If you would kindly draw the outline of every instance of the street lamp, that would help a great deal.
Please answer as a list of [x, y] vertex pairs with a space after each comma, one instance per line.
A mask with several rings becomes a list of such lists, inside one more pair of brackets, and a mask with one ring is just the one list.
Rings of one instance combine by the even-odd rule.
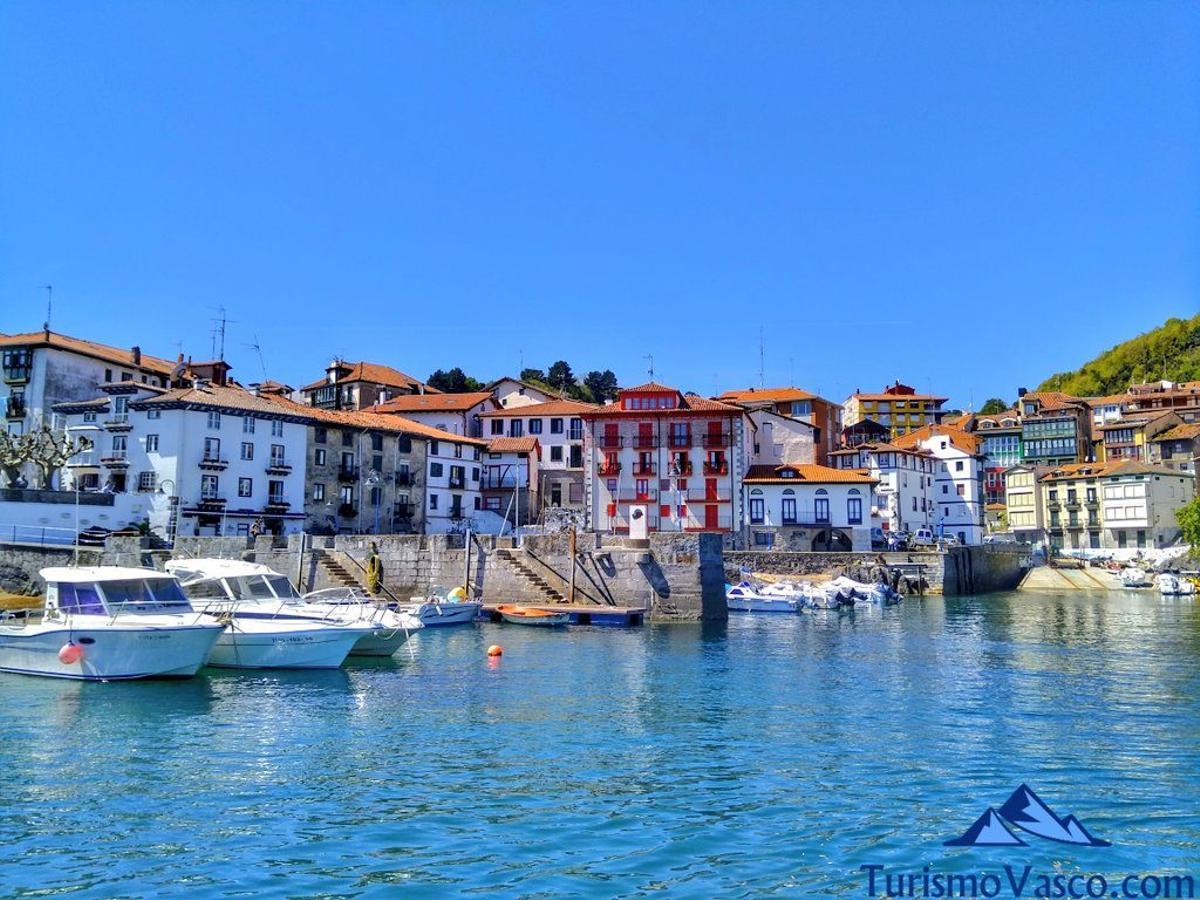
[[[167, 539], [173, 548], [177, 523], [177, 517], [176, 510], [178, 498], [175, 496], [176, 484], [173, 479], [167, 478], [159, 481], [159, 493], [167, 496], [168, 506]], [[167, 492], [165, 487], [169, 482], [171, 489], [170, 493]]]
[[[381, 473], [375, 469], [371, 469], [364, 481], [371, 489], [371, 500], [375, 501], [374, 490], [382, 481]], [[375, 528], [374, 533], [378, 536], [380, 525], [380, 516], [382, 504], [382, 491], [381, 489], [378, 503], [375, 503]]]

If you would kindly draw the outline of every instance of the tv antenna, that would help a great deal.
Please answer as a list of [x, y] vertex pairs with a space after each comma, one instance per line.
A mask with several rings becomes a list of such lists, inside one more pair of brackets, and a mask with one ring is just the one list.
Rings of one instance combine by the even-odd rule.
[[237, 320], [228, 320], [224, 304], [214, 308], [218, 313], [217, 317], [213, 319], [214, 325], [212, 336], [212, 354], [215, 359], [224, 361], [226, 329], [228, 324], [235, 324]]
[[655, 376], [654, 359], [652, 354], [647, 354], [642, 358], [648, 361], [648, 372], [650, 380], [653, 381]]
[[760, 358], [759, 375], [759, 384], [760, 388], [765, 387], [765, 345], [763, 327], [760, 324], [760, 341], [759, 354]]
[[47, 303], [46, 318], [44, 324], [44, 331], [50, 331], [52, 308], [52, 285], [48, 284], [41, 287], [47, 292]]
[[265, 364], [265, 360], [260, 341], [256, 333], [253, 336], [253, 343], [246, 345], [246, 346], [256, 352], [259, 359], [264, 381], [268, 380], [267, 370]]

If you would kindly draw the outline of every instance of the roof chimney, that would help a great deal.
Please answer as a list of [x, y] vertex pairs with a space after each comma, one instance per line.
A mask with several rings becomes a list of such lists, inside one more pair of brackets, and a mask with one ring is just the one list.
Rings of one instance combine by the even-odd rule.
[[131, 357], [132, 365], [137, 366], [141, 365], [142, 356], [140, 346], [134, 345], [131, 350]]
[[1019, 387], [1017, 393], [1018, 398], [1023, 398], [1028, 392], [1027, 388]]

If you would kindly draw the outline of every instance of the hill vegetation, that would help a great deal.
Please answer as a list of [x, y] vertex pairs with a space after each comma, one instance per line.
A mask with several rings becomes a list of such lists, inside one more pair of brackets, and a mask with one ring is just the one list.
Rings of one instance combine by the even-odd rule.
[[1189, 319], [1170, 318], [1161, 326], [1122, 343], [1101, 354], [1075, 371], [1057, 373], [1045, 380], [1037, 390], [1054, 390], [1077, 396], [1100, 396], [1123, 392], [1132, 384], [1165, 379], [1173, 381], [1200, 380], [1200, 314]]

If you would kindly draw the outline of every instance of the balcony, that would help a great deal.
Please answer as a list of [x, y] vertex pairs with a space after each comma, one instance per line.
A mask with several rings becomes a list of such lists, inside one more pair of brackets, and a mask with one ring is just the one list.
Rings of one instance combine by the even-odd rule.
[[465, 475], [455, 475], [453, 474], [449, 476], [448, 484], [451, 489], [461, 489], [465, 488]]
[[223, 471], [228, 468], [228, 460], [219, 457], [214, 455], [206, 455], [198, 463], [199, 468], [205, 471]]
[[671, 477], [689, 477], [693, 472], [693, 465], [689, 459], [681, 464], [677, 462], [668, 465], [667, 475]]
[[265, 469], [266, 474], [284, 476], [291, 474], [293, 467], [280, 457], [270, 459]]
[[132, 427], [127, 413], [118, 413], [103, 421], [102, 425], [106, 431], [115, 432], [128, 432]]
[[703, 473], [708, 476], [712, 476], [727, 475], [729, 471], [728, 462], [713, 463], [709, 462], [705, 462], [703, 468]]
[[701, 487], [689, 488], [686, 492], [686, 499], [690, 502], [696, 502], [725, 503], [730, 502], [731, 496], [728, 486], [722, 487], [718, 486], [717, 488], [711, 490], [705, 487]]
[[359, 471], [355, 468], [340, 467], [337, 473], [337, 480], [341, 483], [352, 483], [358, 481], [359, 477]]
[[660, 443], [659, 438], [655, 435], [637, 435], [632, 438], [632, 446], [636, 449], [656, 449]]
[[23, 399], [11, 396], [6, 399], [5, 410], [5, 414], [7, 419], [23, 419], [27, 411], [27, 407]]
[[223, 510], [227, 503], [226, 499], [213, 493], [202, 493], [198, 505], [201, 509], [214, 510]]
[[693, 444], [693, 438], [690, 432], [686, 434], [671, 434], [668, 439], [668, 444], [670, 448], [679, 449], [690, 448]]
[[621, 463], [617, 462], [611, 463], [602, 463], [598, 466], [597, 473], [599, 477], [614, 477], [619, 475], [622, 469]]
[[1066, 501], [1065, 508], [1068, 510], [1078, 510], [1081, 506], [1079, 500], [1073, 500], [1069, 499]]
[[263, 510], [268, 513], [280, 513], [287, 512], [290, 508], [290, 502], [285, 500], [282, 496], [271, 496], [268, 500]]
[[655, 476], [657, 469], [656, 463], [634, 463], [632, 470], [632, 474], [636, 477], [642, 477]]
[[621, 449], [624, 445], [624, 438], [619, 435], [603, 435], [598, 438], [598, 446], [603, 449]]
[[338, 508], [338, 515], [343, 518], [353, 518], [357, 516], [357, 509], [353, 503], [341, 503]]
[[406, 472], [397, 472], [395, 476], [395, 484], [398, 486], [412, 486], [416, 484], [415, 475], [410, 471]]
[[20, 363], [16, 364], [2, 366], [3, 380], [8, 384], [23, 384], [29, 381], [31, 373], [31, 366], [26, 363]]
[[706, 448], [722, 448], [730, 446], [731, 436], [727, 433], [705, 433], [702, 437], [702, 446]]
[[[480, 484], [481, 490], [511, 490], [516, 488], [518, 483], [516, 476], [512, 473], [496, 475], [497, 474], [485, 473], [481, 480]], [[522, 483], [521, 488], [527, 488], [527, 484]]]
[[581, 427], [577, 429], [569, 429], [566, 440], [575, 442], [582, 441], [584, 433]]
[[128, 458], [124, 452], [119, 452], [100, 457], [100, 464], [110, 468], [126, 468], [129, 464]]
[[1059, 510], [1063, 507], [1062, 506], [1061, 502], [1057, 500], [1047, 500], [1047, 509], [1056, 511]]
[[1099, 501], [1098, 498], [1089, 498], [1085, 500], [1085, 506], [1089, 509], [1098, 509], [1099, 505]]
[[658, 497], [658, 490], [655, 488], [649, 488], [643, 492], [639, 492], [633, 488], [626, 488], [617, 492], [615, 499], [624, 502], [654, 502]]
[[414, 504], [395, 504], [393, 511], [393, 519], [408, 521], [412, 519], [415, 509]]

